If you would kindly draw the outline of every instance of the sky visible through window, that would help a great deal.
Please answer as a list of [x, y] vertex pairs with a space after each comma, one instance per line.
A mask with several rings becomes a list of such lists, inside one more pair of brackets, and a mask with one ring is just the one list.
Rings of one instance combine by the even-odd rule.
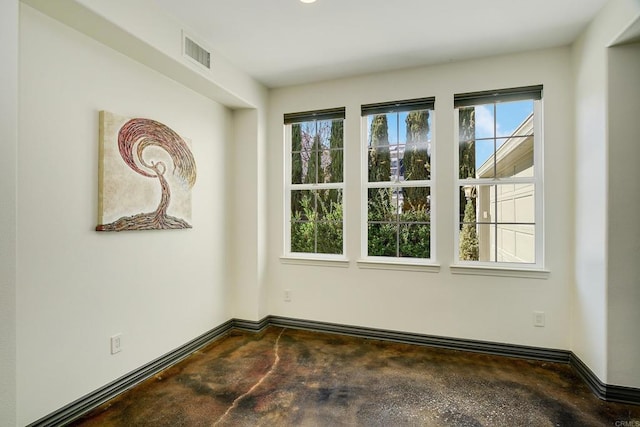
[[[524, 121], [533, 111], [533, 100], [526, 100], [524, 101], [510, 102], [500, 103], [496, 104], [495, 115], [494, 114], [493, 104], [480, 105], [475, 107], [475, 114], [476, 138], [502, 138], [510, 136]], [[489, 144], [476, 144], [476, 168], [480, 167], [493, 153], [493, 147]], [[500, 147], [505, 140], [501, 139], [496, 141], [496, 149]], [[495, 120], [495, 136], [494, 133], [494, 118]]]

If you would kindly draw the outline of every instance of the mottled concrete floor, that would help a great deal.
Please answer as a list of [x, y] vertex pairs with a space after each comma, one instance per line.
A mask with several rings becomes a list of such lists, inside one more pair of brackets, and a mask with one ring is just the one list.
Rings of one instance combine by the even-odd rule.
[[197, 352], [187, 359], [101, 406], [72, 425], [79, 426], [409, 426], [603, 426], [640, 425], [640, 406], [607, 403], [596, 398], [568, 365], [384, 342], [344, 336], [272, 327], [258, 334], [235, 331]]

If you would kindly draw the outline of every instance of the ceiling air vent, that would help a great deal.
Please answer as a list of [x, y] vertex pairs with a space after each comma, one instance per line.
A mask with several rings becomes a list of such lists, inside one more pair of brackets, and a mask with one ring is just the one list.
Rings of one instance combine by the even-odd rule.
[[189, 36], [183, 33], [183, 52], [185, 56], [193, 60], [202, 66], [203, 66], [210, 71], [211, 65], [211, 55], [209, 51], [197, 43]]

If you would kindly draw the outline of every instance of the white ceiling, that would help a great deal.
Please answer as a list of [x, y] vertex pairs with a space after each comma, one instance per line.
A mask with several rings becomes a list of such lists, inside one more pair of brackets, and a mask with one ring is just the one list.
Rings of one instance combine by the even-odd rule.
[[180, 21], [200, 41], [255, 78], [271, 88], [367, 73], [571, 44], [608, 0], [323, 0], [308, 5], [296, 0], [154, 0], [160, 7]]

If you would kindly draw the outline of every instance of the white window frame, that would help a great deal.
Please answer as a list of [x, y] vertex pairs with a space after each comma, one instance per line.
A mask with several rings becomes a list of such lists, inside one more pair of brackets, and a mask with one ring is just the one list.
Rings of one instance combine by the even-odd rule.
[[[454, 149], [454, 222], [455, 226], [454, 237], [454, 260], [450, 270], [456, 274], [492, 275], [516, 277], [539, 278], [547, 278], [549, 273], [545, 268], [544, 255], [544, 187], [543, 149], [544, 145], [543, 124], [543, 99], [536, 99], [528, 98], [533, 100], [534, 177], [508, 177], [494, 178], [460, 179], [459, 174], [459, 108], [454, 108], [454, 136], [455, 140]], [[535, 262], [531, 263], [487, 261], [474, 261], [460, 260], [459, 242], [460, 236], [460, 201], [459, 192], [461, 187], [467, 185], [498, 185], [501, 184], [533, 184], [534, 188]], [[490, 100], [486, 102], [478, 102], [477, 106], [492, 104]], [[505, 91], [515, 91], [518, 89], [508, 89]], [[508, 98], [503, 102], [509, 102]], [[490, 91], [499, 93], [501, 91]]]
[[[424, 109], [426, 108], [398, 109], [403, 104], [409, 105], [414, 102], [418, 103], [427, 100], [432, 104], [430, 110], [430, 133], [432, 137], [430, 148], [430, 180], [408, 181], [368, 182], [369, 167], [368, 160], [369, 155], [368, 148], [368, 117], [373, 114], [361, 114], [361, 232], [361, 257], [358, 261], [359, 268], [374, 269], [387, 269], [432, 272], [439, 272], [440, 267], [436, 260], [436, 212], [437, 208], [436, 187], [436, 143], [435, 139], [436, 131], [436, 120], [435, 97], [412, 100], [398, 101], [378, 104], [382, 109], [386, 105], [390, 106], [384, 114]], [[429, 187], [430, 203], [430, 258], [368, 256], [368, 189], [381, 187], [390, 188]]]
[[[343, 180], [339, 183], [292, 184], [292, 123], [285, 123], [283, 127], [284, 141], [284, 189], [283, 214], [284, 233], [282, 262], [288, 264], [304, 264], [326, 266], [348, 266], [347, 252], [346, 219], [347, 210], [345, 182], [347, 165], [346, 156], [346, 131], [343, 137]], [[343, 239], [342, 254], [328, 254], [313, 252], [291, 252], [291, 195], [293, 190], [330, 190], [332, 189], [340, 190], [342, 194], [342, 233]], [[299, 120], [294, 123], [304, 123], [319, 120], [335, 120], [336, 118], [327, 118], [326, 115], [339, 114], [341, 110], [343, 123], [346, 125], [345, 107], [328, 110], [319, 110], [292, 114], [306, 117], [310, 120]]]

